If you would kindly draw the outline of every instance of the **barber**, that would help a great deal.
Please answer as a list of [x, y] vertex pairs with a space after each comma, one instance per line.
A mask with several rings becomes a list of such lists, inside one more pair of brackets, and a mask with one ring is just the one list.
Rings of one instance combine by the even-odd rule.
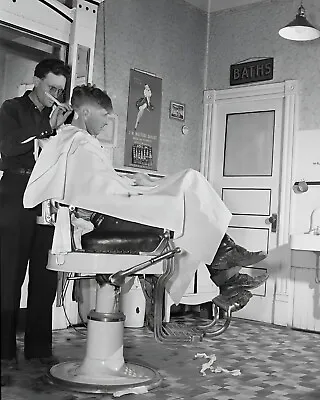
[[36, 224], [36, 218], [39, 213], [37, 209], [23, 209], [23, 194], [35, 162], [35, 139], [46, 139], [55, 134], [57, 128], [63, 124], [72, 111], [70, 105], [62, 103], [54, 109], [52, 96], [61, 100], [71, 70], [63, 61], [56, 59], [44, 59], [36, 65], [34, 73], [34, 89], [21, 96], [5, 101], [0, 108], [0, 150], [1, 154], [0, 169], [4, 172], [0, 184], [0, 252], [1, 274], [1, 366], [3, 370], [17, 367], [17, 353], [16, 336], [17, 320], [20, 303], [22, 285], [25, 278], [28, 262], [29, 264], [29, 278], [24, 349], [24, 355], [27, 360], [35, 359], [37, 363], [51, 365], [56, 361], [52, 353], [52, 307], [56, 292], [57, 282], [57, 273], [46, 269], [48, 257], [48, 252], [52, 245], [53, 227]]

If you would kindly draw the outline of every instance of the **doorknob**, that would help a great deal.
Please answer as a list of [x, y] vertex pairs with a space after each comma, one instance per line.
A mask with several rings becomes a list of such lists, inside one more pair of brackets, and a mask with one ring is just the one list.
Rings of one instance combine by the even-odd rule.
[[276, 232], [277, 228], [277, 219], [278, 217], [276, 213], [273, 213], [270, 217], [266, 219], [266, 222], [267, 224], [271, 224], [271, 232]]

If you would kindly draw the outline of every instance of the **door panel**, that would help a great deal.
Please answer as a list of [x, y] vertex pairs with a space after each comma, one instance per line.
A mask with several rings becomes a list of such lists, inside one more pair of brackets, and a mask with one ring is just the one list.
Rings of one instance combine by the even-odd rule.
[[[271, 190], [262, 188], [258, 189], [234, 188], [222, 188], [222, 199], [234, 216], [236, 215], [257, 216], [269, 216], [270, 210]], [[248, 198], [250, 198], [252, 202], [248, 203]]]
[[274, 126], [275, 113], [272, 109], [268, 111], [258, 111], [231, 113], [226, 112], [225, 135], [224, 162], [223, 176], [270, 176], [272, 173]]
[[278, 234], [277, 229], [270, 229], [276, 226], [276, 221], [271, 225], [269, 218], [274, 214], [278, 214], [279, 208], [279, 198], [281, 147], [283, 108], [283, 98], [253, 100], [249, 98], [237, 99], [233, 101], [229, 97], [228, 101], [217, 101], [216, 118], [216, 128], [213, 134], [211, 146], [212, 150], [209, 171], [209, 179], [232, 213], [232, 217], [228, 231], [231, 237], [240, 245], [252, 251], [264, 250], [270, 254], [266, 259], [256, 265], [241, 269], [241, 273], [247, 273], [253, 277], [267, 271], [270, 275], [266, 284], [252, 291], [254, 295], [246, 307], [237, 313], [238, 317], [273, 323], [273, 312], [276, 276], [280, 266], [278, 252], [274, 251], [278, 245]]

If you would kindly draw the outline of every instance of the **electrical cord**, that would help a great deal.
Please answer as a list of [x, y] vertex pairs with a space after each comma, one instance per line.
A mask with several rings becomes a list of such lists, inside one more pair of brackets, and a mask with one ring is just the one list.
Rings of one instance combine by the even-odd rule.
[[[67, 314], [66, 308], [65, 305], [65, 300], [67, 291], [70, 281], [69, 277], [73, 275], [73, 273], [69, 273], [65, 282], [63, 286], [61, 295], [62, 305], [64, 312], [66, 318], [70, 327], [72, 328], [78, 333], [84, 336], [86, 336], [86, 333], [84, 333], [78, 329], [77, 328], [70, 320]], [[84, 323], [85, 327], [87, 326], [84, 322], [82, 316], [80, 316], [81, 321]], [[79, 312], [79, 302], [78, 304], [78, 314]]]
[[85, 322], [81, 314], [80, 308], [80, 304], [78, 301], [78, 315], [82, 323], [86, 328], [87, 326], [87, 322]]

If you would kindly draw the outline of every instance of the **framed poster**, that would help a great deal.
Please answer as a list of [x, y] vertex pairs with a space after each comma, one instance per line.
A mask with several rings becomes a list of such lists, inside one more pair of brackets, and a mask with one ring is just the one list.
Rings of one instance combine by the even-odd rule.
[[184, 121], [185, 119], [185, 104], [176, 102], [175, 101], [171, 101], [170, 104], [169, 113], [169, 117], [173, 119], [178, 119], [176, 120]]
[[160, 130], [162, 95], [162, 79], [151, 74], [131, 68], [130, 75], [127, 119], [125, 143], [124, 166], [141, 168], [152, 170], [157, 170]]

